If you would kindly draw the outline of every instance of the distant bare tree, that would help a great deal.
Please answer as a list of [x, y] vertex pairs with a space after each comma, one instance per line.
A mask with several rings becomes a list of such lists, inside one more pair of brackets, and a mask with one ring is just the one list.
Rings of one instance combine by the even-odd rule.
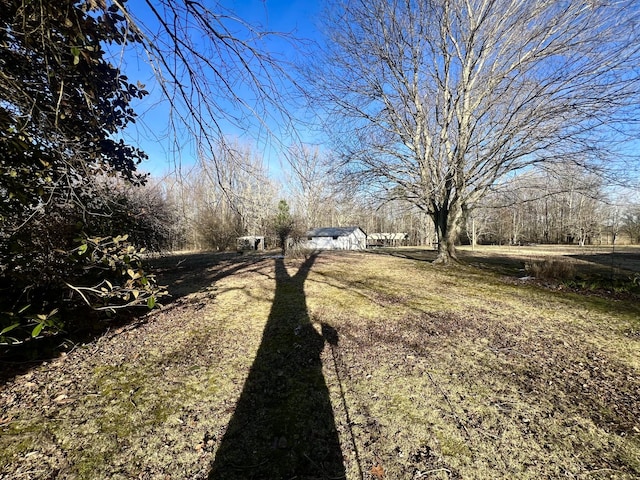
[[630, 243], [640, 244], [640, 204], [628, 203], [624, 210], [622, 217], [622, 230], [628, 235]]
[[456, 257], [455, 245], [465, 214], [504, 175], [536, 165], [572, 162], [596, 167], [621, 157], [616, 150], [637, 118], [640, 82], [640, 11], [635, 0], [604, 1], [516, 0], [347, 0], [334, 2], [326, 18], [329, 34], [324, 63], [314, 59], [319, 68], [312, 70], [318, 86], [316, 101], [324, 101], [331, 113], [331, 128], [348, 170], [386, 197], [408, 200], [431, 216], [439, 239], [438, 262], [446, 263]]
[[292, 205], [294, 210], [304, 222], [304, 228], [310, 229], [323, 226], [327, 219], [329, 208], [335, 195], [332, 175], [328, 163], [328, 158], [317, 149], [303, 145], [290, 148], [288, 154], [288, 164], [290, 168], [288, 183], [293, 200]]
[[[238, 215], [243, 233], [253, 235], [263, 235], [270, 224], [272, 213], [276, 206], [279, 193], [278, 185], [270, 179], [266, 166], [260, 156], [249, 147], [235, 143], [224, 146], [211, 156], [201, 156], [199, 172], [204, 176], [212, 189], [219, 193], [219, 198], [224, 198], [232, 210]], [[221, 160], [225, 168], [220, 168], [219, 161]]]
[[486, 227], [480, 232], [482, 240], [513, 245], [524, 242], [543, 243], [578, 243], [582, 245], [594, 242], [605, 222], [604, 209], [608, 199], [603, 188], [602, 179], [585, 170], [569, 165], [546, 172], [530, 170], [505, 180], [498, 185], [478, 204], [479, 208], [474, 213]]
[[215, 154], [217, 161], [224, 161], [225, 169], [219, 168], [216, 161], [203, 156], [198, 163], [178, 179], [171, 176], [163, 181], [168, 196], [181, 212], [181, 223], [190, 235], [188, 247], [198, 249], [228, 249], [235, 245], [236, 238], [245, 234], [264, 235], [270, 228], [273, 212], [276, 208], [279, 191], [278, 186], [271, 180], [261, 159], [250, 148], [235, 143], [232, 148], [230, 144]]

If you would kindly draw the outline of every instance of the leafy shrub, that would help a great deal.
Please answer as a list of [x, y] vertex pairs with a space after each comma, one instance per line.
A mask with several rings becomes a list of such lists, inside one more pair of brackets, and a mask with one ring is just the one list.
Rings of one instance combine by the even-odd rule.
[[77, 246], [69, 251], [57, 251], [58, 257], [49, 263], [60, 265], [57, 275], [49, 274], [45, 276], [21, 275], [26, 269], [16, 269], [13, 275], [5, 270], [0, 282], [0, 344], [22, 343], [30, 337], [54, 333], [71, 324], [75, 318], [84, 317], [92, 312], [98, 317], [102, 314], [106, 316], [112, 315], [119, 310], [140, 306], [147, 308], [156, 308], [158, 298], [166, 294], [165, 290], [158, 286], [153, 275], [147, 274], [143, 268], [139, 251], [127, 241], [127, 236], [109, 237], [89, 237], [83, 236], [75, 239]]
[[119, 309], [138, 306], [155, 307], [157, 298], [167, 293], [157, 285], [154, 276], [146, 273], [143, 268], [140, 256], [144, 249], [139, 251], [127, 241], [128, 235], [113, 237], [97, 237], [80, 239], [81, 244], [71, 253], [72, 261], [76, 262], [76, 268], [81, 268], [84, 274], [78, 277], [89, 286], [74, 285], [65, 282], [66, 286], [81, 298], [84, 303], [95, 310], [114, 313]]
[[[79, 319], [86, 324], [115, 312], [142, 305], [153, 307], [162, 291], [143, 268], [138, 243], [156, 249], [165, 247], [172, 233], [170, 211], [157, 191], [113, 179], [107, 182], [102, 178], [85, 178], [76, 180], [74, 196], [65, 196], [63, 192], [54, 191], [53, 201], [33, 207], [28, 221], [17, 226], [6, 220], [0, 229], [0, 343], [20, 343], [29, 338], [50, 334], [65, 328], [85, 327], [77, 323]], [[133, 232], [135, 241], [130, 241], [131, 236], [119, 236], [117, 232]]]

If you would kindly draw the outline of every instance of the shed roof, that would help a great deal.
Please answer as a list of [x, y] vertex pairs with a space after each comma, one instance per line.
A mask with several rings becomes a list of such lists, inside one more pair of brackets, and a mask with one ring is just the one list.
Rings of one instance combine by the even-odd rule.
[[336, 237], [347, 236], [356, 231], [357, 230], [361, 230], [360, 227], [354, 226], [350, 227], [326, 227], [313, 229], [307, 232], [306, 236], [311, 237]]

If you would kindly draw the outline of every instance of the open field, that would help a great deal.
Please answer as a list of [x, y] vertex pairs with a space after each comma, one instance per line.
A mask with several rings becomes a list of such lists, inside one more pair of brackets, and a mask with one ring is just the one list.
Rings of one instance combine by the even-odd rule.
[[591, 245], [587, 246], [567, 245], [537, 245], [533, 246], [478, 246], [473, 250], [467, 246], [460, 248], [461, 256], [468, 259], [472, 262], [484, 258], [503, 262], [507, 259], [512, 259], [519, 262], [529, 262], [551, 257], [561, 257], [575, 265], [579, 273], [586, 274], [598, 274], [606, 276], [621, 277], [640, 272], [640, 246], [631, 246]]
[[[158, 479], [504, 479], [640, 479], [640, 302], [633, 296], [610, 298], [555, 289], [516, 280], [526, 262], [540, 249], [497, 260], [496, 251], [462, 249], [461, 256], [470, 265], [441, 268], [428, 263], [434, 252], [414, 248], [370, 253], [326, 253], [293, 260], [267, 256], [202, 254], [163, 258], [160, 279], [168, 284], [173, 297], [165, 308], [109, 333], [62, 356], [11, 376], [0, 387], [0, 479]], [[585, 259], [585, 252], [567, 252], [593, 269], [609, 260], [604, 251]], [[630, 276], [638, 250], [631, 250], [617, 273]]]
[[[595, 246], [559, 245], [503, 246], [490, 246], [480, 245], [473, 249], [469, 246], [458, 247], [458, 255], [463, 262], [473, 266], [489, 269], [516, 276], [523, 276], [525, 264], [551, 258], [561, 259], [574, 266], [577, 274], [584, 276], [592, 276], [597, 275], [609, 278], [625, 278], [640, 273], [640, 246]], [[434, 258], [436, 252], [432, 249], [416, 247], [407, 247], [384, 250], [384, 253], [416, 259], [430, 261]]]

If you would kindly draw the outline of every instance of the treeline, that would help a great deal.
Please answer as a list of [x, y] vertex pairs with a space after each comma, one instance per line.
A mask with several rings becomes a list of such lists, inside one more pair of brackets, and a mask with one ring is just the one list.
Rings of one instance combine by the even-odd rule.
[[[91, 230], [103, 236], [129, 232], [129, 241], [149, 251], [166, 252], [181, 250], [220, 251], [236, 249], [236, 238], [246, 235], [266, 236], [269, 247], [279, 247], [273, 223], [281, 200], [287, 201], [296, 225], [292, 236], [302, 237], [308, 229], [326, 226], [359, 226], [366, 232], [399, 232], [407, 234], [406, 245], [431, 246], [438, 242], [428, 215], [400, 201], [385, 201], [354, 189], [332, 170], [331, 158], [313, 149], [296, 149], [292, 155], [293, 165], [280, 166], [288, 173], [278, 182], [259, 156], [247, 146], [236, 145], [220, 151], [215, 159], [202, 159], [196, 164], [162, 179], [150, 178], [143, 187], [109, 177], [95, 179], [91, 188], [92, 198], [88, 205]], [[467, 211], [465, 226], [459, 238], [459, 244], [471, 244], [475, 233], [476, 243], [501, 245], [554, 244], [608, 245], [614, 243], [640, 244], [640, 204], [605, 184], [600, 176], [577, 169], [566, 172], [527, 172], [513, 177], [499, 185], [474, 208]], [[225, 170], [217, 169], [216, 162], [225, 162]]]
[[[400, 201], [385, 201], [354, 188], [333, 172], [331, 158], [312, 149], [294, 149], [283, 182], [275, 181], [259, 157], [247, 147], [237, 147], [220, 152], [217, 161], [223, 160], [228, 167], [223, 173], [217, 172], [213, 160], [203, 160], [180, 175], [169, 177], [156, 183], [155, 187], [139, 191], [140, 195], [155, 195], [156, 200], [162, 199], [163, 207], [153, 207], [164, 215], [157, 219], [154, 235], [166, 235], [155, 244], [162, 250], [220, 250], [235, 249], [237, 237], [245, 235], [267, 236], [267, 245], [277, 247], [277, 240], [273, 225], [279, 201], [286, 199], [296, 224], [292, 236], [302, 236], [309, 229], [326, 226], [359, 226], [366, 232], [399, 232], [407, 234], [405, 245], [430, 246], [438, 243], [431, 221], [426, 214]], [[583, 244], [640, 243], [640, 204], [620, 195], [618, 191], [606, 186], [598, 175], [575, 168], [564, 172], [530, 171], [513, 177], [499, 185], [472, 209], [467, 209], [465, 226], [459, 238], [461, 244], [475, 243], [506, 245], [531, 244]], [[163, 219], [170, 219], [170, 225], [161, 226]], [[145, 202], [132, 199], [129, 204]], [[139, 213], [141, 221], [145, 214]]]
[[486, 197], [480, 205], [467, 216], [466, 229], [461, 241], [465, 243], [472, 242], [474, 233], [477, 243], [512, 245], [531, 243], [595, 245], [607, 245], [615, 243], [640, 243], [640, 205], [611, 187], [607, 187], [600, 176], [577, 169], [558, 172], [530, 172], [519, 175], [502, 184]]
[[[213, 251], [235, 249], [237, 237], [248, 235], [266, 236], [267, 247], [278, 247], [279, 243], [275, 225], [279, 202], [285, 200], [290, 209], [294, 225], [291, 235], [294, 239], [302, 237], [308, 229], [329, 226], [359, 226], [367, 232], [402, 232], [408, 234], [407, 245], [431, 245], [435, 238], [431, 222], [426, 215], [399, 202], [384, 202], [356, 191], [332, 170], [331, 158], [311, 148], [291, 149], [290, 164], [280, 166], [286, 173], [280, 181], [275, 180], [259, 155], [248, 147], [236, 145], [218, 152], [215, 159], [201, 158], [198, 163], [161, 180], [150, 180], [155, 186], [141, 195], [161, 192], [163, 207], [156, 210], [165, 212], [154, 233], [165, 235], [156, 248], [161, 251], [184, 250], [202, 250]], [[218, 170], [215, 163], [223, 161], [226, 167], [223, 171]], [[171, 225], [160, 226], [164, 219], [170, 219]]]
[[[356, 194], [332, 174], [326, 159], [313, 175], [288, 174], [283, 183], [274, 180], [260, 158], [247, 147], [238, 147], [221, 152], [228, 167], [223, 173], [215, 171], [214, 162], [204, 160], [176, 175], [160, 179], [150, 178], [144, 187], [106, 177], [97, 179], [92, 187], [91, 222], [92, 230], [103, 235], [115, 235], [129, 231], [129, 240], [149, 251], [164, 252], [183, 250], [217, 251], [236, 249], [236, 238], [246, 235], [267, 236], [267, 244], [275, 248], [277, 244], [274, 222], [280, 199], [288, 201], [295, 223], [294, 235], [301, 236], [309, 229], [325, 226], [359, 226], [366, 232], [401, 232], [407, 234], [406, 245], [427, 246], [438, 242], [431, 221], [425, 214], [398, 201], [385, 202], [361, 192]], [[465, 227], [458, 240], [462, 245], [471, 243], [475, 234], [477, 244], [517, 245], [522, 244], [571, 244], [594, 245], [618, 243], [640, 244], [640, 204], [617, 194], [616, 189], [606, 188], [599, 176], [577, 171], [567, 175], [544, 172], [530, 172], [515, 177], [500, 185], [472, 210], [467, 212]]]

